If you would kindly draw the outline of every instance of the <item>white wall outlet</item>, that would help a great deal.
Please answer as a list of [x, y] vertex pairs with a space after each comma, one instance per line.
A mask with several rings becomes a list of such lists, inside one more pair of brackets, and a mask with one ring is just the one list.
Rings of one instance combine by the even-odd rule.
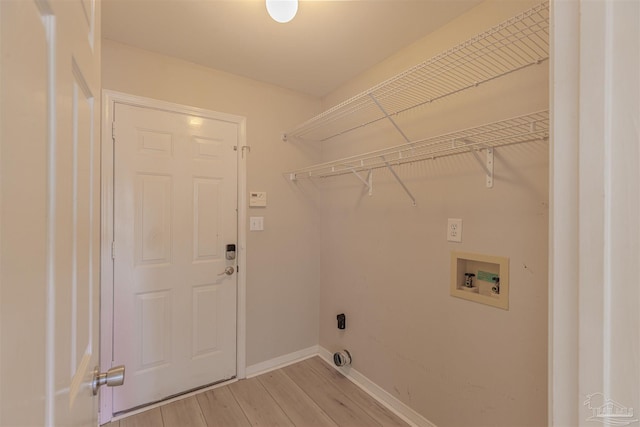
[[254, 216], [250, 217], [250, 231], [263, 231], [264, 229], [264, 217], [260, 216], [261, 217], [252, 217]]
[[453, 242], [462, 242], [462, 219], [456, 218], [449, 218], [447, 228], [447, 240]]

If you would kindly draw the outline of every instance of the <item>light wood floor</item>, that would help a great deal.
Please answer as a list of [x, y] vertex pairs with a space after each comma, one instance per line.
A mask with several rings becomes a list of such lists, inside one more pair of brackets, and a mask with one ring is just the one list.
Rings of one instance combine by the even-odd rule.
[[407, 426], [407, 424], [318, 357], [315, 357], [247, 380], [243, 380], [218, 388], [107, 424], [108, 427], [162, 427], [177, 426], [184, 427], [281, 426], [342, 426], [357, 427], [392, 426]]

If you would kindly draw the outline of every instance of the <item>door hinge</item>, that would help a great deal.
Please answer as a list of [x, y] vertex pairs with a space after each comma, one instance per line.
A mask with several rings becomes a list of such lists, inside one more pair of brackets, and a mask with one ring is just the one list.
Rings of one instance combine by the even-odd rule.
[[247, 145], [245, 145], [241, 147], [241, 157], [244, 158], [244, 155], [246, 149], [249, 153], [251, 151], [251, 147]]
[[112, 139], [115, 143], [116, 135], [116, 130], [115, 121], [112, 121]]
[[115, 241], [112, 241], [111, 249], [111, 253], [112, 259], [116, 260], [115, 259]]

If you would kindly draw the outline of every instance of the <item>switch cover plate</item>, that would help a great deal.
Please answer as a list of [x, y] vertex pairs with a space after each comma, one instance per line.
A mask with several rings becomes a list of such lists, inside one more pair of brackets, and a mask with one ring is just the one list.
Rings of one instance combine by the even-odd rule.
[[462, 219], [456, 218], [449, 218], [447, 228], [447, 240], [451, 242], [462, 242]]
[[264, 229], [264, 217], [260, 216], [258, 217], [252, 217], [254, 216], [250, 217], [250, 231], [263, 231]]

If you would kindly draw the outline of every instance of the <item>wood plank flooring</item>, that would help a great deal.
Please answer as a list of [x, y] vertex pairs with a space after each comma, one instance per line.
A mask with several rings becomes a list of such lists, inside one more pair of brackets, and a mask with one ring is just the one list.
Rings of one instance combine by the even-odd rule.
[[240, 381], [155, 408], [105, 425], [107, 427], [240, 427], [259, 426], [263, 427], [286, 426], [309, 427], [313, 426], [334, 427], [338, 426], [359, 427], [392, 426], [400, 427], [408, 425], [320, 358], [316, 357], [249, 379]]

